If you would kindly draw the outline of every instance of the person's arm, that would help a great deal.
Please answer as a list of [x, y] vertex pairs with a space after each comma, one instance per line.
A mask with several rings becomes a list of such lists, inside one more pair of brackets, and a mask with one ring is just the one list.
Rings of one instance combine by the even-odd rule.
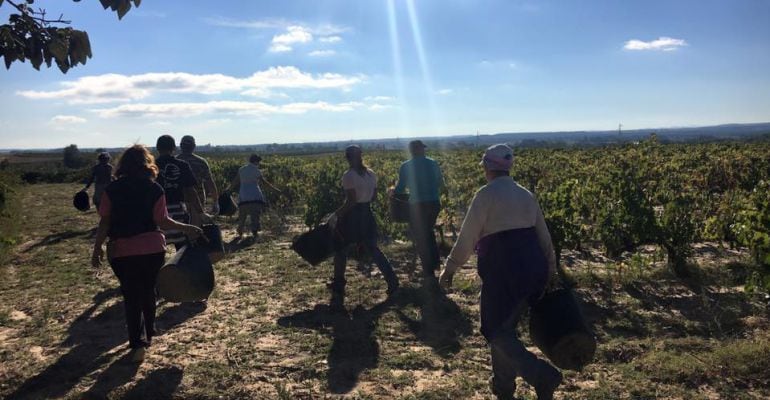
[[206, 192], [211, 194], [211, 196], [214, 200], [215, 204], [219, 194], [217, 188], [212, 176], [209, 164], [204, 160], [205, 165], [203, 181], [204, 188]]
[[473, 199], [464, 219], [459, 236], [445, 263], [444, 269], [441, 273], [441, 282], [444, 284], [451, 284], [452, 277], [456, 271], [469, 259], [473, 252], [476, 244], [480, 238], [486, 220], [487, 208], [483, 193], [479, 192]]
[[197, 226], [181, 223], [172, 219], [169, 215], [166, 206], [165, 196], [160, 196], [158, 200], [155, 203], [153, 210], [153, 219], [156, 225], [162, 230], [179, 230], [192, 239], [196, 238], [202, 234], [202, 230]]
[[236, 190], [240, 185], [240, 173], [237, 173], [235, 177], [230, 184], [225, 190], [225, 191], [230, 192]]
[[546, 225], [543, 213], [538, 204], [537, 209], [537, 213], [535, 229], [540, 246], [543, 251], [548, 262], [549, 274], [549, 279], [556, 275], [556, 258], [550, 234]]
[[101, 267], [104, 256], [104, 252], [102, 247], [107, 237], [110, 225], [110, 216], [101, 217], [99, 223], [96, 234], [95, 242], [93, 247], [91, 263], [94, 268], [98, 268]]
[[276, 187], [264, 178], [264, 176], [260, 175], [259, 180], [260, 178], [260, 184], [264, 184], [265, 185], [275, 192], [277, 193], [281, 193], [281, 190]]
[[104, 252], [102, 247], [107, 238], [110, 226], [111, 219], [110, 215], [111, 207], [111, 202], [107, 193], [102, 193], [100, 208], [96, 211], [100, 214], [100, 219], [96, 234], [95, 241], [92, 253], [91, 264], [95, 269], [101, 267], [104, 256]]
[[351, 209], [355, 206], [357, 197], [356, 198], [356, 193], [355, 189], [346, 189], [345, 192], [346, 197], [344, 202], [342, 206], [337, 209], [334, 213], [338, 218], [344, 217], [347, 213]]
[[403, 194], [405, 193], [406, 185], [406, 164], [402, 164], [400, 168], [399, 169], [399, 174], [397, 183], [395, 188], [394, 191], [395, 194]]
[[198, 215], [203, 213], [203, 206], [195, 188], [197, 184], [197, 181], [188, 162], [182, 162], [182, 181], [184, 201], [194, 214]]
[[95, 168], [92, 168], [91, 173], [87, 181], [86, 180], [86, 185], [83, 190], [87, 190], [95, 180], [95, 175], [96, 171]]
[[440, 167], [438, 163], [436, 161], [435, 166], [435, 171], [434, 171], [438, 188], [439, 193], [446, 191], [445, 183], [443, 175]]

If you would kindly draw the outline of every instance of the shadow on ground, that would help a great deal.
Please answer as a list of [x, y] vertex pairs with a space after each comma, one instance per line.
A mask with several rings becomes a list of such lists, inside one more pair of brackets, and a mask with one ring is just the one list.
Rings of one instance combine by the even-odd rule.
[[[384, 301], [368, 309], [359, 305], [349, 312], [344, 305], [344, 295], [332, 295], [329, 304], [318, 304], [312, 309], [279, 318], [278, 324], [284, 327], [307, 328], [330, 334], [332, 343], [327, 359], [328, 365], [327, 382], [329, 390], [336, 394], [348, 393], [356, 386], [359, 376], [365, 369], [377, 368], [380, 351], [377, 339], [374, 334], [379, 319], [384, 313], [393, 310], [415, 336], [442, 357], [446, 357], [460, 350], [460, 337], [472, 334], [472, 324], [455, 303], [444, 295], [436, 286], [430, 288], [403, 288], [392, 298]], [[401, 309], [409, 305], [414, 305], [421, 310], [419, 320], [408, 317]]]
[[[122, 301], [116, 301], [95, 315], [99, 308], [120, 295], [120, 290], [115, 288], [102, 291], [93, 297], [93, 304], [76, 318], [68, 330], [68, 336], [59, 346], [70, 349], [39, 374], [28, 379], [5, 399], [62, 398], [87, 378], [104, 368], [94, 379], [93, 385], [82, 398], [104, 398], [111, 392], [131, 381], [136, 375], [139, 365], [129, 362], [127, 349], [115, 352], [111, 350], [126, 343], [125, 321]], [[171, 329], [204, 310], [205, 306], [181, 304], [166, 309], [157, 319], [164, 329]], [[149, 382], [142, 384], [150, 378], [160, 383], [160, 376], [173, 378], [178, 374], [181, 381], [181, 372], [172, 369], [151, 374], [137, 385], [131, 392], [148, 391]], [[172, 393], [178, 382], [171, 388], [172, 378], [161, 387], [153, 387], [159, 394]], [[147, 398], [163, 398], [161, 397], [143, 397]]]

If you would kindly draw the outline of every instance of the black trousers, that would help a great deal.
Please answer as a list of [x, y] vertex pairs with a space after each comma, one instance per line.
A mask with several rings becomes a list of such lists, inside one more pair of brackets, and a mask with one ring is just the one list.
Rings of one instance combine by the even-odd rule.
[[424, 274], [433, 276], [435, 271], [440, 267], [440, 257], [434, 231], [435, 224], [440, 210], [440, 202], [436, 201], [429, 202], [420, 202], [410, 204], [410, 232], [420, 258]]
[[158, 273], [165, 261], [165, 253], [155, 253], [155, 254], [121, 257], [111, 260], [111, 266], [119, 281], [122, 294], [123, 294], [129, 343], [130, 348], [148, 347], [154, 334], [154, 327], [156, 307], [155, 287]]

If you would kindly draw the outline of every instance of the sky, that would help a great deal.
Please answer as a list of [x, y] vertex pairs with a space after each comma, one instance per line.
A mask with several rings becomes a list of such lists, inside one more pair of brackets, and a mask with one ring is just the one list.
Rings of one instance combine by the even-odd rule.
[[[114, 13], [102, 9], [98, 1], [37, 0], [34, 5], [71, 20], [73, 27], [89, 32], [94, 58], [63, 75], [56, 67], [35, 71], [28, 62], [0, 72], [0, 148], [57, 148], [73, 143], [81, 147], [114, 147], [136, 143], [153, 144], [159, 134], [194, 135], [199, 144], [257, 144], [509, 132], [599, 130], [674, 127], [770, 121], [770, 1], [766, 0], [592, 0], [350, 0], [215, 1], [145, 0], [119, 21]], [[0, 20], [6, 21], [10, 8], [0, 5]]]

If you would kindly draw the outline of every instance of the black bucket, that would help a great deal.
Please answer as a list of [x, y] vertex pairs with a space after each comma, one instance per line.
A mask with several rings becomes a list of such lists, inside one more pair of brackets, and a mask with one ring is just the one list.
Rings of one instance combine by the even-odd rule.
[[409, 194], [395, 194], [390, 197], [389, 210], [391, 218], [394, 222], [399, 222], [404, 223], [409, 222], [410, 218]]
[[596, 339], [581, 311], [579, 304], [572, 291], [568, 289], [559, 289], [545, 295], [539, 302], [532, 307], [530, 315], [530, 336], [534, 343], [558, 368], [579, 371], [593, 360], [596, 349]]
[[299, 235], [293, 242], [291, 248], [302, 258], [312, 265], [317, 265], [332, 255], [337, 250], [341, 247], [341, 241], [337, 233], [327, 224], [322, 224], [306, 233]]
[[207, 249], [211, 263], [216, 263], [224, 257], [225, 251], [220, 227], [215, 224], [205, 224], [200, 226], [207, 241], [200, 240], [199, 245]]
[[157, 289], [160, 297], [171, 302], [193, 302], [207, 299], [213, 290], [215, 281], [213, 267], [209, 258], [207, 249], [202, 246], [195, 246], [185, 245], [160, 269], [157, 279]]
[[77, 192], [73, 199], [73, 206], [80, 211], [88, 211], [90, 208], [90, 202], [88, 194], [85, 190]]
[[223, 192], [218, 199], [219, 211], [219, 215], [226, 216], [230, 216], [234, 215], [237, 211], [237, 206], [230, 193], [228, 192]]

